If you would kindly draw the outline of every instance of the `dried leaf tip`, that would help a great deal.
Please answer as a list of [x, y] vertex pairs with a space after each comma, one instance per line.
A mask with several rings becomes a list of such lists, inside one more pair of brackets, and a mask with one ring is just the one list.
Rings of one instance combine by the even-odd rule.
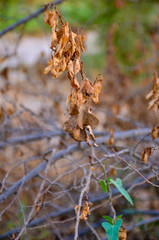
[[142, 162], [145, 163], [147, 162], [149, 156], [151, 156], [152, 152], [152, 148], [149, 147], [145, 149], [144, 150], [142, 153]]
[[122, 225], [119, 230], [119, 240], [126, 240], [127, 238], [127, 231]]
[[153, 83], [153, 87], [151, 91], [147, 94], [146, 99], [150, 99], [151, 97], [150, 103], [149, 101], [148, 109], [149, 109], [153, 108], [154, 112], [158, 112], [157, 111], [159, 108], [159, 79], [156, 71], [154, 74]]
[[[82, 219], [86, 220], [89, 218], [86, 216], [90, 215], [90, 207], [94, 204], [88, 201], [86, 201], [82, 206], [81, 215], [80, 215], [79, 219], [81, 220]], [[75, 209], [75, 212], [77, 216], [77, 214], [78, 208], [81, 207], [80, 205], [76, 205], [74, 209]]]

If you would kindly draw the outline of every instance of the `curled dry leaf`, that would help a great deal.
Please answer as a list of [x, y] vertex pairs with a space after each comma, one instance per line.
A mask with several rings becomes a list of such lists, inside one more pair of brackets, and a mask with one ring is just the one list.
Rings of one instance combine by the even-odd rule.
[[93, 95], [94, 92], [94, 88], [92, 83], [90, 82], [88, 78], [86, 78], [82, 80], [81, 83], [81, 91], [84, 96], [86, 96], [86, 98], [92, 95]]
[[94, 90], [92, 98], [92, 100], [96, 103], [100, 102], [99, 101], [99, 94], [101, 90], [103, 78], [101, 74], [99, 75], [98, 76], [94, 83]]
[[[88, 220], [87, 215], [90, 215], [90, 208], [93, 204], [90, 202], [86, 201], [82, 206], [82, 207], [81, 214], [79, 218], [80, 219], [82, 219], [87, 220], [87, 218]], [[76, 205], [74, 209], [75, 209], [75, 213], [77, 214], [78, 208], [81, 207], [80, 205]]]
[[64, 131], [68, 132], [71, 137], [75, 140], [80, 142], [82, 141], [86, 141], [87, 137], [87, 135], [85, 131], [85, 129], [80, 129], [80, 127], [78, 125], [78, 115], [76, 115], [69, 117], [69, 119], [65, 122], [64, 127]]
[[159, 79], [156, 72], [154, 74], [153, 85], [153, 89], [149, 92], [151, 93], [147, 94], [146, 99], [150, 99], [151, 97], [151, 101], [149, 103], [148, 109], [154, 108], [152, 109], [156, 112], [158, 110], [159, 106]]
[[82, 206], [79, 205], [76, 205], [74, 208], [76, 215], [77, 215], [78, 208]]
[[44, 22], [52, 27], [53, 30], [55, 30], [55, 29], [58, 24], [58, 15], [55, 8], [54, 10], [53, 8], [52, 12], [49, 8], [49, 5], [47, 5], [44, 12]]
[[110, 170], [110, 175], [115, 176], [117, 175], [117, 173], [115, 169], [114, 168], [113, 166]]
[[2, 123], [4, 116], [4, 111], [3, 107], [0, 107], [0, 123]]
[[126, 240], [127, 238], [127, 231], [126, 230], [122, 225], [119, 230], [119, 240]]
[[109, 145], [113, 145], [114, 143], [114, 131], [112, 127], [110, 130], [110, 136], [107, 140], [107, 144]]
[[86, 128], [84, 127], [89, 126], [93, 129], [98, 125], [99, 121], [99, 120], [96, 116], [92, 114], [90, 107], [86, 105], [82, 105], [79, 109], [78, 120], [78, 124], [81, 129]]
[[151, 156], [152, 152], [152, 148], [149, 147], [145, 149], [144, 150], [142, 153], [142, 162], [145, 163], [147, 162], [149, 156]]
[[[78, 110], [76, 106], [74, 109], [72, 107], [72, 113], [71, 111], [72, 116], [65, 122], [64, 126], [64, 130], [69, 133], [71, 137], [72, 137], [77, 141], [82, 142], [80, 141], [84, 141], [88, 142], [89, 140], [89, 138], [86, 132], [86, 130], [88, 130], [92, 139], [96, 145], [95, 140], [95, 138], [93, 134], [92, 129], [96, 127], [97, 126], [99, 121], [97, 117], [91, 113], [91, 111], [89, 107], [84, 105], [82, 105]], [[76, 113], [78, 114], [75, 114]]]
[[151, 133], [152, 138], [155, 139], [159, 137], [159, 126], [152, 128]]

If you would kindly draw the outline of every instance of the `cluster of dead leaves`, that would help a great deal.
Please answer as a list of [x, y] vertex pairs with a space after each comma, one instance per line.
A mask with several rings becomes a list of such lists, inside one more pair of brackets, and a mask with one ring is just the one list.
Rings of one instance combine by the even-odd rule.
[[[90, 215], [90, 207], [94, 204], [90, 203], [92, 202], [86, 201], [82, 206], [81, 214], [79, 218], [81, 220], [82, 219], [87, 220], [87, 218], [88, 220], [87, 215]], [[77, 211], [80, 206], [78, 205], [76, 205], [74, 209], [75, 209], [75, 212], [77, 216]]]
[[[98, 124], [99, 120], [92, 112], [91, 106], [92, 102], [98, 103], [99, 99], [98, 98], [102, 85], [102, 77], [100, 74], [97, 78], [93, 84], [83, 73], [83, 64], [80, 59], [81, 54], [84, 50], [83, 42], [86, 37], [84, 33], [80, 34], [73, 33], [69, 26], [67, 22], [63, 23], [62, 19], [56, 9], [50, 10], [48, 4], [45, 9], [44, 16], [44, 21], [52, 28], [52, 32], [51, 47], [52, 52], [50, 60], [48, 62], [48, 67], [45, 68], [45, 74], [47, 74], [50, 70], [53, 78], [57, 78], [60, 75], [66, 70], [68, 71], [68, 77], [70, 81], [71, 87], [71, 92], [68, 96], [67, 100], [68, 112], [69, 113], [68, 120], [65, 122], [64, 129], [67, 132], [77, 141], [85, 141], [89, 144], [89, 137], [87, 133], [88, 131], [95, 144], [95, 138], [92, 131]], [[77, 79], [77, 75], [80, 71], [81, 76], [81, 80]]]
[[68, 22], [63, 23], [62, 20], [61, 16], [59, 14], [56, 9], [51, 10], [50, 11], [49, 6], [48, 4], [45, 8], [44, 15], [44, 20], [52, 29], [52, 33], [51, 44], [50, 48], [52, 51], [51, 57], [49, 61], [48, 62], [48, 67], [46, 67], [44, 73], [47, 74], [50, 70], [53, 77], [53, 78], [57, 78], [60, 75], [66, 70], [68, 70], [68, 75], [71, 81], [72, 81], [72, 85], [76, 84], [79, 85], [77, 80], [75, 79], [75, 75], [79, 72], [80, 68], [80, 60], [81, 52], [85, 52], [84, 51], [83, 41], [85, 40], [85, 34], [76, 34], [72, 32], [68, 25]]
[[79, 88], [72, 88], [71, 93], [68, 97], [67, 101], [69, 113], [69, 118], [65, 123], [64, 130], [68, 132], [76, 141], [84, 141], [88, 142], [89, 141], [89, 137], [87, 133], [87, 130], [95, 144], [95, 138], [92, 131], [98, 124], [99, 123], [99, 119], [92, 113], [91, 106], [92, 101], [96, 103], [98, 102], [98, 96], [100, 92], [102, 84], [102, 77], [100, 74], [96, 80], [95, 80], [94, 84], [91, 83], [88, 78], [84, 77], [81, 81]]

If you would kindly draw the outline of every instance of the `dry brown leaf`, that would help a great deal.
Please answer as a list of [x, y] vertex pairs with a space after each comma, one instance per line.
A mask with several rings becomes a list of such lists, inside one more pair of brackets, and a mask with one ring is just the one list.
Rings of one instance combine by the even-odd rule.
[[155, 139], [159, 137], [159, 126], [152, 128], [151, 133], [152, 138]]
[[92, 164], [91, 168], [92, 173], [95, 169], [93, 165]]
[[[79, 84], [75, 85], [73, 80], [76, 74], [79, 72], [80, 68], [80, 59], [81, 51], [83, 52], [84, 51], [83, 44], [82, 42], [86, 39], [85, 38], [79, 34], [78, 35], [72, 32], [70, 28], [69, 27], [67, 22], [61, 25], [58, 25], [58, 17], [59, 15], [55, 9], [51, 11], [46, 7], [44, 14], [44, 20], [47, 24], [51, 26], [52, 30], [51, 44], [52, 54], [50, 61], [48, 62], [48, 66], [45, 70], [45, 74], [51, 71], [53, 78], [56, 78], [66, 70], [68, 69], [72, 85], [76, 88]], [[71, 69], [71, 65], [72, 63], [72, 67]]]
[[117, 174], [116, 170], [112, 167], [110, 170], [110, 175], [114, 176], [118, 175]]
[[82, 129], [87, 126], [91, 126], [92, 130], [93, 129], [98, 125], [99, 121], [99, 119], [94, 115], [92, 113], [90, 109], [87, 105], [82, 105], [79, 109], [78, 124], [81, 129]]
[[76, 205], [74, 208], [76, 215], [77, 215], [78, 208], [82, 207], [80, 205]]
[[86, 201], [83, 205], [82, 207], [81, 214], [79, 218], [80, 219], [88, 220], [86, 219], [88, 219], [87, 215], [90, 215], [90, 208], [93, 204], [90, 202]]
[[[80, 54], [80, 49], [84, 54], [85, 50], [83, 44], [82, 38], [80, 34], [79, 34], [76, 36], [76, 40], [77, 48], [80, 48], [79, 52]], [[85, 40], [84, 37], [83, 39]]]
[[68, 45], [66, 45], [69, 39], [69, 29], [67, 21], [64, 25], [62, 25], [63, 34], [62, 35], [57, 46], [56, 47], [55, 53], [54, 56], [58, 56], [59, 59], [62, 55], [64, 50], [64, 48]]
[[149, 156], [151, 156], [152, 152], [152, 148], [149, 147], [145, 149], [144, 150], [142, 153], [142, 162], [145, 163], [147, 162]]
[[79, 89], [71, 89], [71, 93], [69, 99], [70, 97], [69, 101], [72, 105], [76, 104], [79, 108], [83, 103], [83, 98], [82, 94]]
[[1, 122], [4, 116], [4, 111], [3, 107], [0, 107], [0, 120]]
[[71, 49], [71, 54], [73, 55], [76, 49], [76, 41], [75, 41], [77, 34], [76, 34], [71, 31], [70, 30], [70, 35]]
[[127, 231], [126, 230], [122, 225], [119, 230], [119, 240], [126, 240], [127, 238]]
[[110, 136], [107, 140], [107, 144], [109, 145], [113, 145], [114, 143], [114, 131], [112, 127], [110, 130]]
[[88, 78], [86, 78], [82, 80], [81, 83], [81, 92], [87, 96], [87, 97], [91, 96], [94, 92], [94, 88], [92, 83], [90, 82]]
[[79, 218], [81, 220], [82, 219], [87, 220], [87, 218], [88, 220], [87, 215], [90, 215], [90, 208], [93, 204], [93, 203], [86, 201], [82, 206], [78, 205], [76, 205], [74, 209], [77, 216], [77, 212], [80, 207], [82, 207], [81, 212], [81, 214]]
[[55, 29], [58, 24], [58, 16], [56, 11], [54, 8], [52, 11], [46, 7], [44, 11], [44, 22], [52, 27], [53, 30], [55, 30]]
[[88, 125], [86, 128], [88, 131], [90, 135], [93, 142], [94, 142], [94, 146], [98, 147], [97, 143], [96, 145], [96, 140], [92, 130], [91, 126]]
[[69, 107], [69, 115], [74, 116], [74, 115], [78, 115], [79, 113], [79, 107], [75, 104], [71, 104]]
[[156, 112], [159, 108], [159, 79], [156, 72], [154, 74], [153, 84], [153, 88], [150, 92], [150, 93], [147, 94], [146, 99], [148, 99], [152, 98], [150, 102], [149, 103], [148, 109], [154, 108], [152, 109]]
[[65, 122], [64, 127], [64, 131], [68, 132], [71, 137], [75, 139], [75, 140], [80, 142], [82, 141], [86, 141], [87, 137], [85, 130], [86, 129], [80, 129], [80, 127], [79, 127], [77, 122], [78, 120], [78, 115], [73, 116], [69, 117], [69, 119]]
[[77, 89], [81, 88], [80, 87], [79, 83], [76, 77], [73, 77], [70, 81], [72, 87]]
[[80, 63], [79, 59], [75, 59], [75, 60], [72, 61], [72, 60], [69, 62], [67, 67], [68, 71], [68, 77], [71, 81], [71, 83], [72, 87], [77, 88], [81, 87], [80, 86], [75, 76], [76, 76], [76, 75], [80, 70]]
[[92, 98], [92, 100], [96, 103], [100, 102], [99, 101], [99, 94], [101, 90], [103, 78], [102, 75], [99, 75], [95, 81], [94, 84], [94, 90]]

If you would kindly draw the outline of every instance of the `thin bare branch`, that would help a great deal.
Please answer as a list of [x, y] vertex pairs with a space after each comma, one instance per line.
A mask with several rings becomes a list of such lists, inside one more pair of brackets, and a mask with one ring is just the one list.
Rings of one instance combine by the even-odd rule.
[[[0, 32], [0, 37], [1, 37], [8, 32], [14, 29], [22, 24], [23, 24], [29, 21], [34, 18], [38, 17], [38, 15], [39, 15], [44, 11], [45, 7], [46, 6], [43, 6], [37, 10], [29, 15], [25, 17], [13, 24], [9, 26], [1, 31]], [[53, 4], [56, 5], [61, 3], [65, 0], [56, 0], [54, 1], [53, 1], [49, 4]]]

